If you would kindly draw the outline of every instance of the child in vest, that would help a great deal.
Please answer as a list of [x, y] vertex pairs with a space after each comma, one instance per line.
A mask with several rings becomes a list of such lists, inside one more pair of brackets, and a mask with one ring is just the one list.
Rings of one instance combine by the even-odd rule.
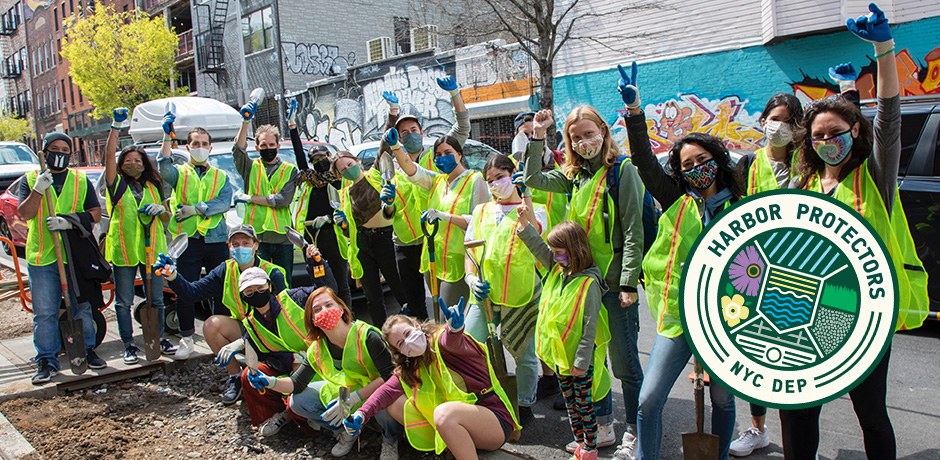
[[[610, 378], [605, 365], [606, 344], [611, 339], [607, 327], [607, 312], [602, 307], [602, 297], [608, 288], [600, 269], [595, 265], [585, 230], [573, 221], [562, 221], [547, 235], [547, 245], [532, 225], [526, 225], [517, 233], [539, 262], [549, 269], [541, 297], [536, 335], [536, 345], [538, 356], [557, 373], [576, 444], [574, 458], [581, 460], [595, 460], [598, 454], [596, 445], [598, 426], [594, 411], [593, 396], [596, 388], [595, 377], [609, 390]], [[525, 217], [527, 211], [521, 205], [518, 211], [520, 223], [528, 223]]]

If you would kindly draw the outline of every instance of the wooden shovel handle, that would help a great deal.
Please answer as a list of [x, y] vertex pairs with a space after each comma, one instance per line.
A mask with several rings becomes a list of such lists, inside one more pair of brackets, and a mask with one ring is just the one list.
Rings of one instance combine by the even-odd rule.
[[[54, 251], [56, 258], [62, 292], [68, 320], [72, 322], [72, 314], [70, 298], [68, 291], [68, 284], [67, 275], [65, 270], [62, 252], [62, 243], [57, 232], [50, 231], [53, 242]], [[49, 217], [53, 215], [54, 204], [52, 195], [47, 188], [44, 194], [48, 210]], [[38, 156], [40, 163], [40, 173], [46, 170], [46, 165], [44, 156], [41, 152]], [[36, 218], [42, 219], [41, 208]], [[45, 222], [39, 222], [40, 227], [45, 226]]]

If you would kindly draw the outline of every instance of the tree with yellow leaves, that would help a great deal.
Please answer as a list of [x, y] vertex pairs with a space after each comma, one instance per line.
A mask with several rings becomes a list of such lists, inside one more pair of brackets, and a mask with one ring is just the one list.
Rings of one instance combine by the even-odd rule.
[[32, 124], [31, 119], [17, 118], [4, 113], [0, 115], [0, 141], [22, 141], [25, 139], [30, 139], [35, 137], [35, 133]]
[[81, 17], [73, 16], [66, 21], [67, 41], [62, 47], [62, 55], [71, 63], [70, 74], [94, 108], [93, 116], [100, 119], [110, 115], [114, 107], [133, 107], [148, 100], [175, 95], [187, 95], [189, 90], [183, 88], [174, 93], [170, 91], [169, 80], [175, 76], [174, 59], [179, 38], [165, 26], [163, 18], [151, 18], [141, 12], [139, 18], [127, 12], [117, 13], [110, 8], [99, 6], [94, 13]]

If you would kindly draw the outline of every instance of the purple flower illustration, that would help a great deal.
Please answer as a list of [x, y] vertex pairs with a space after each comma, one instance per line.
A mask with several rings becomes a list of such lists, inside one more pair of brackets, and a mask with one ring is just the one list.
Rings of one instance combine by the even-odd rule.
[[747, 246], [736, 254], [728, 270], [728, 274], [734, 288], [748, 296], [754, 296], [758, 294], [765, 267], [765, 263], [761, 259], [755, 246]]

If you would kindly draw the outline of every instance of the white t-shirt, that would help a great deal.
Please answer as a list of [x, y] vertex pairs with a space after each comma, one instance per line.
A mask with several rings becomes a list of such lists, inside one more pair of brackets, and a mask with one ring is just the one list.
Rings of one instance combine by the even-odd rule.
[[[494, 203], [497, 211], [497, 226], [505, 216], [511, 213], [515, 215], [517, 207], [522, 203], [514, 204], [504, 204]], [[543, 206], [535, 206], [534, 212], [537, 224], [535, 226], [541, 235], [547, 226], [547, 214]], [[478, 238], [474, 238], [474, 228], [472, 216], [464, 214], [463, 218], [469, 223], [465, 235], [465, 241], [472, 241]]]

